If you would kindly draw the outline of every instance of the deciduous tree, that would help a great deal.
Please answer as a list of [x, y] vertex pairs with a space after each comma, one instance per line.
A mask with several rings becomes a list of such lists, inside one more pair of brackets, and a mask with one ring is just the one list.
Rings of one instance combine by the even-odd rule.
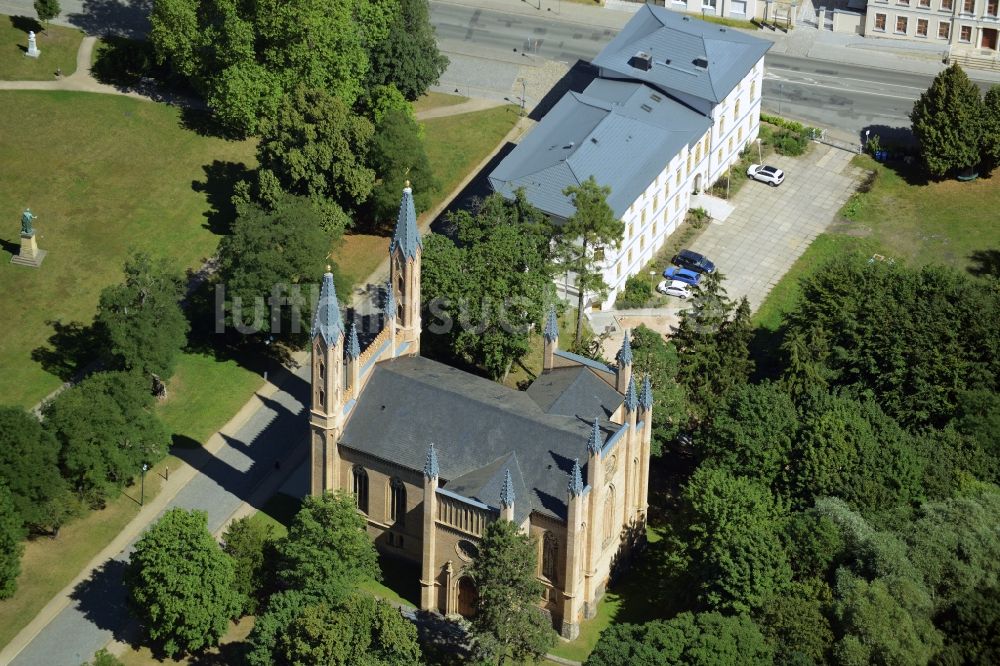
[[550, 622], [538, 606], [543, 587], [536, 577], [538, 548], [534, 539], [520, 532], [511, 521], [497, 520], [485, 528], [479, 547], [479, 554], [469, 572], [477, 587], [478, 599], [475, 615], [472, 620], [473, 646], [474, 655], [479, 661], [500, 666], [510, 660], [517, 663], [538, 660], [556, 640]]
[[126, 583], [132, 608], [153, 640], [161, 642], [167, 656], [197, 651], [216, 644], [228, 628], [229, 621], [239, 614], [244, 602], [235, 587], [234, 565], [231, 558], [223, 552], [207, 529], [207, 513], [200, 511], [191, 511], [175, 508], [166, 512], [137, 542], [126, 571]]
[[128, 257], [124, 266], [125, 277], [122, 283], [106, 288], [102, 291], [96, 320], [108, 339], [109, 345], [106, 351], [116, 367], [144, 375], [155, 375], [165, 380], [173, 374], [177, 356], [186, 343], [189, 326], [180, 304], [183, 294], [181, 277], [169, 270], [166, 259], [153, 259], [148, 253], [140, 252]]
[[247, 614], [257, 614], [260, 599], [265, 598], [273, 584], [275, 549], [277, 537], [272, 526], [261, 521], [254, 520], [250, 517], [244, 517], [232, 522], [222, 537], [224, 551], [233, 559], [235, 576], [234, 587], [244, 599], [245, 603], [244, 609]]
[[400, 10], [394, 17], [386, 36], [371, 52], [371, 66], [368, 76], [368, 85], [393, 85], [410, 101], [415, 100], [426, 92], [430, 86], [436, 84], [449, 63], [448, 58], [439, 52], [434, 28], [429, 19], [429, 9], [427, 0], [400, 0]]
[[39, 20], [46, 24], [61, 13], [61, 7], [58, 0], [34, 0], [33, 5]]
[[910, 117], [913, 130], [920, 144], [921, 154], [930, 172], [938, 177], [957, 170], [974, 167], [981, 160], [981, 144], [983, 133], [983, 106], [979, 89], [968, 77], [959, 64], [953, 64], [936, 76], [931, 85], [914, 104]]
[[10, 491], [17, 511], [29, 529], [36, 532], [58, 529], [71, 510], [71, 503], [66, 483], [60, 475], [59, 464], [59, 444], [50, 431], [44, 430], [35, 416], [15, 407], [0, 407], [0, 483], [5, 483]]
[[652, 456], [658, 456], [666, 446], [673, 442], [688, 422], [688, 410], [684, 389], [676, 380], [679, 363], [678, 354], [673, 344], [665, 341], [662, 335], [642, 325], [632, 330], [631, 344], [634, 356], [634, 372], [649, 376], [653, 390], [654, 402], [651, 449]]
[[392, 109], [386, 112], [377, 126], [371, 146], [368, 164], [376, 175], [376, 180], [371, 194], [369, 207], [375, 224], [382, 225], [394, 221], [399, 210], [400, 194], [407, 181], [412, 188], [416, 212], [420, 214], [429, 207], [438, 186], [425, 151], [419, 125], [410, 115], [397, 109]]
[[5, 599], [11, 597], [17, 589], [17, 579], [20, 573], [20, 559], [23, 552], [23, 540], [26, 535], [23, 519], [17, 511], [12, 494], [4, 482], [0, 480], [0, 599]]

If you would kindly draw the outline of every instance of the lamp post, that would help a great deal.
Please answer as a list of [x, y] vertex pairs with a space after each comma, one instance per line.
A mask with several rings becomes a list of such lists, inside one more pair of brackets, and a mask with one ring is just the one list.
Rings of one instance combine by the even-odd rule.
[[141, 470], [141, 485], [140, 506], [144, 506], [144, 482], [145, 474], [148, 468], [147, 464], [143, 463]]
[[870, 129], [866, 129], [865, 132], [865, 140], [863, 148], [863, 152], [867, 150], [868, 143], [869, 141]]
[[520, 116], [525, 116], [526, 92], [526, 80], [521, 76], [520, 81], [522, 86], [522, 90], [520, 110]]

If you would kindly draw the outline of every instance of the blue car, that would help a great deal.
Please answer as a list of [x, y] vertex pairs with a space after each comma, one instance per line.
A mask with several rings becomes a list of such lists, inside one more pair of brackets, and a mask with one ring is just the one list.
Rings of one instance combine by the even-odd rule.
[[692, 286], [697, 286], [700, 279], [700, 274], [688, 269], [673, 267], [668, 267], [663, 273], [663, 277], [668, 280], [679, 281]]

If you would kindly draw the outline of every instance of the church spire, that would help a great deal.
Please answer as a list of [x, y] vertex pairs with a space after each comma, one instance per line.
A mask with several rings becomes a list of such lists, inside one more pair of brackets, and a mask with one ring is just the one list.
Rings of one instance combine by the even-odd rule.
[[403, 194], [397, 218], [397, 222], [393, 238], [390, 245], [390, 253], [395, 253], [398, 249], [405, 258], [410, 259], [415, 257], [418, 249], [422, 247], [422, 242], [419, 236], [412, 192], [409, 181], [406, 181], [406, 185], [403, 190]]
[[321, 335], [326, 345], [331, 348], [344, 332], [344, 328], [332, 274], [331, 267], [327, 265], [327, 271], [324, 275], [312, 331], [312, 336]]
[[505, 470], [503, 483], [500, 492], [499, 498], [502, 509], [508, 509], [514, 506], [515, 496], [512, 478], [509, 468]]
[[568, 491], [571, 497], [576, 497], [582, 494], [584, 489], [582, 474], [578, 459], [574, 459], [574, 463], [570, 474], [570, 478], [568, 486]]
[[439, 468], [437, 454], [433, 442], [429, 446], [426, 457], [425, 464], [423, 469], [424, 475], [428, 480], [439, 478]]
[[588, 450], [593, 455], [599, 454], [604, 444], [603, 435], [602, 437], [597, 417], [594, 421], [592, 430], [588, 442]]
[[360, 347], [357, 332], [356, 322], [352, 321], [349, 332], [346, 350], [346, 354], [348, 358], [353, 360], [358, 358], [360, 355]]
[[627, 409], [631, 412], [635, 412], [638, 407], [639, 401], [635, 385], [634, 377], [630, 376], [629, 379], [624, 402]]
[[648, 412], [652, 408], [653, 400], [653, 396], [650, 379], [647, 373], [643, 381], [643, 387], [639, 397], [640, 404], [644, 410]]
[[633, 357], [628, 330], [626, 330], [622, 346], [618, 352], [616, 358], [620, 367], [629, 366], [633, 364]]
[[549, 342], [556, 341], [558, 338], [558, 324], [555, 307], [553, 304], [548, 311], [543, 335], [545, 340]]

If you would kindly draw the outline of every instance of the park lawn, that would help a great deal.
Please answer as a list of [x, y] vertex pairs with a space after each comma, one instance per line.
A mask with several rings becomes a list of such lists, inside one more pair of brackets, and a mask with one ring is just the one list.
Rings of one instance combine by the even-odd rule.
[[123, 260], [135, 249], [166, 257], [177, 272], [197, 267], [215, 252], [220, 236], [208, 226], [207, 212], [227, 194], [230, 183], [213, 182], [206, 188], [206, 165], [232, 163], [254, 165], [254, 144], [201, 136], [181, 127], [180, 112], [174, 108], [124, 97], [73, 92], [2, 91], [0, 97], [0, 161], [10, 167], [0, 171], [0, 209], [8, 213], [8, 221], [0, 226], [0, 239], [8, 253], [16, 253], [19, 241], [19, 212], [29, 205], [38, 217], [35, 227], [39, 246], [49, 253], [39, 270], [15, 266], [0, 256], [0, 304], [11, 322], [0, 342], [0, 402], [31, 407], [63, 381], [34, 360], [32, 350], [48, 346], [54, 322], [90, 324], [102, 289], [120, 280]]
[[[36, 41], [41, 54], [38, 58], [30, 58], [25, 55], [27, 48], [27, 31], [35, 29], [34, 19], [26, 19], [22, 16], [16, 17], [1, 15], [0, 20], [0, 48], [2, 52], [0, 59], [0, 80], [55, 80], [56, 68], [61, 68], [63, 76], [68, 76], [75, 72], [77, 52], [84, 35], [81, 30], [52, 25], [47, 27], [40, 33], [36, 31]], [[20, 160], [8, 164], [21, 163]]]
[[[97, 554], [110, 543], [139, 512], [140, 485], [138, 481], [126, 489], [121, 496], [110, 502], [101, 511], [92, 511], [63, 527], [55, 539], [40, 537], [26, 542], [15, 596], [0, 602], [0, 646], [7, 645], [38, 613], [57, 593], [70, 583]], [[160, 491], [166, 466], [176, 469], [178, 463], [177, 459], [168, 458], [154, 466], [145, 476], [145, 499], [150, 502]]]
[[[431, 211], [447, 198], [465, 177], [496, 148], [518, 120], [517, 106], [506, 106], [486, 110], [422, 121], [425, 129], [425, 147], [431, 166], [439, 185], [430, 205]], [[348, 233], [332, 255], [345, 281], [354, 286], [364, 285], [369, 277], [387, 257], [388, 238], [374, 234]], [[421, 223], [426, 222], [429, 212], [421, 214]], [[447, 94], [440, 97], [455, 97]], [[466, 98], [455, 98], [462, 102]]]
[[186, 666], [190, 664], [197, 664], [201, 666], [228, 666], [233, 663], [231, 652], [224, 647], [230, 645], [236, 649], [232, 653], [238, 652], [238, 645], [246, 640], [255, 625], [255, 616], [246, 616], [235, 622], [231, 622], [228, 630], [222, 637], [220, 641], [221, 647], [213, 647], [206, 650], [201, 654], [176, 660], [168, 658], [158, 659], [148, 647], [130, 648], [118, 657], [125, 666]]
[[469, 98], [462, 96], [436, 92], [428, 92], [413, 102], [413, 111], [417, 113], [428, 110], [460, 104], [466, 102]]
[[[537, 330], [530, 335], [529, 342], [530, 348], [527, 354], [521, 359], [513, 364], [509, 373], [502, 383], [510, 388], [519, 389], [522, 385], [529, 384], [541, 374], [543, 367], [544, 340], [540, 331]], [[569, 307], [558, 319], [560, 348], [567, 351], [572, 345], [575, 334], [577, 309]], [[584, 318], [584, 326], [589, 330], [589, 324]]]

